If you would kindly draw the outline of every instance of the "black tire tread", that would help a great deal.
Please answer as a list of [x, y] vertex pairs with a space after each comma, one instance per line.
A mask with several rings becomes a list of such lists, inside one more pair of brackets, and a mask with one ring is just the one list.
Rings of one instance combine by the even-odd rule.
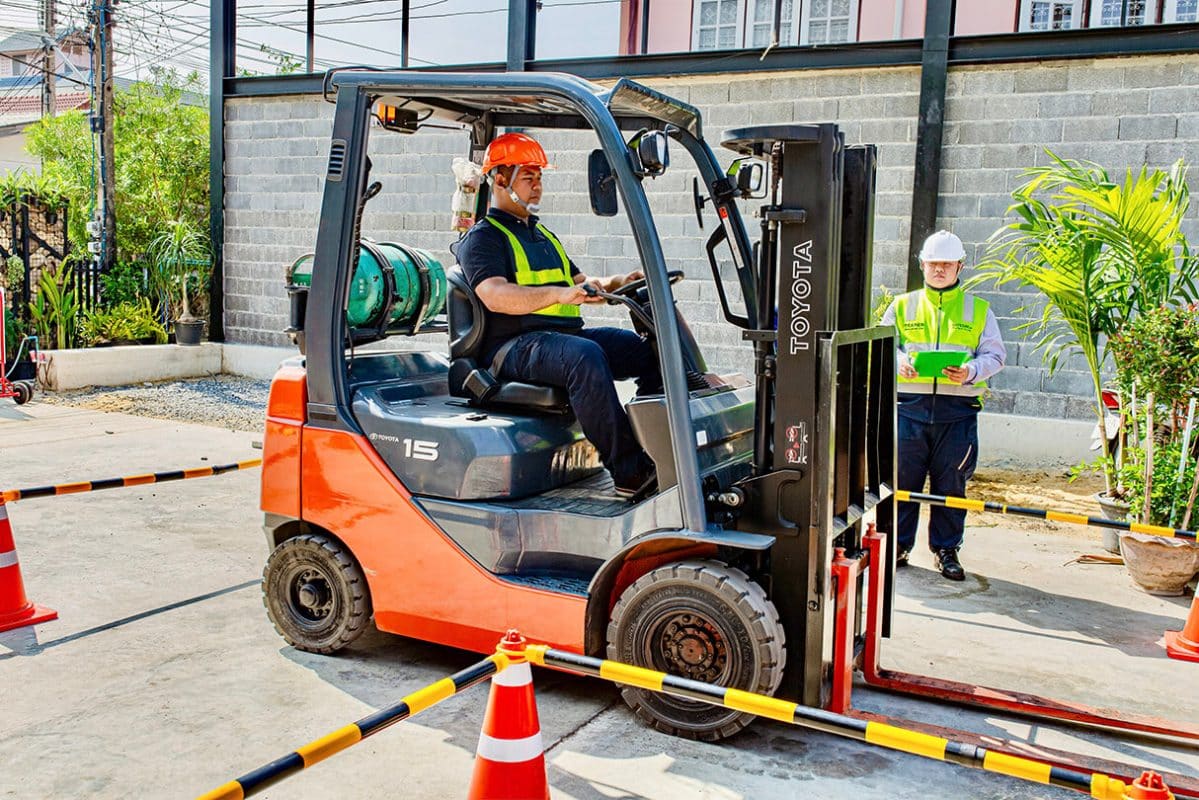
[[[727, 603], [736, 607], [750, 623], [755, 636], [760, 668], [757, 685], [747, 690], [771, 696], [781, 682], [786, 660], [785, 637], [777, 609], [767, 597], [764, 590], [743, 571], [719, 561], [694, 560], [678, 562], [651, 570], [625, 589], [612, 611], [606, 633], [608, 659], [618, 659], [619, 650], [616, 638], [622, 618], [641, 594], [660, 584], [683, 579], [689, 579], [706, 586]], [[670, 735], [704, 741], [718, 741], [742, 731], [755, 717], [743, 712], [717, 728], [701, 731], [680, 728], [658, 717], [641, 702], [644, 690], [622, 685], [622, 697], [640, 719], [656, 729]]]
[[[365, 577], [358, 563], [344, 546], [329, 537], [318, 534], [303, 534], [284, 541], [273, 551], [263, 571], [263, 603], [272, 624], [281, 637], [297, 649], [320, 654], [331, 654], [343, 649], [359, 637], [367, 628], [372, 616], [372, 608]], [[309, 550], [316, 553], [341, 576], [344, 583], [340, 588], [349, 592], [342, 597], [347, 611], [336, 635], [332, 640], [316, 643], [297, 636], [277, 619], [271, 608], [268, 586], [273, 566], [287, 554], [296, 550]]]

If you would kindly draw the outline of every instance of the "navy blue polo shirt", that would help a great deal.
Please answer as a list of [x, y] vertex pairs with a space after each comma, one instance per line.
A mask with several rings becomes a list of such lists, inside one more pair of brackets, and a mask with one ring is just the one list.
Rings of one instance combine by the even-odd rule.
[[[482, 282], [493, 277], [501, 277], [516, 284], [515, 260], [508, 237], [495, 226], [480, 220], [465, 235], [458, 246], [456, 257], [470, 286], [475, 289]], [[509, 339], [524, 332], [543, 329], [576, 330], [584, 326], [581, 317], [567, 318], [536, 314], [518, 315], [501, 314], [484, 309], [487, 318], [485, 338], [480, 349], [484, 361], [489, 360], [497, 348]], [[531, 214], [526, 221], [500, 209], [492, 208], [487, 214], [513, 233], [523, 245], [531, 267], [536, 270], [559, 266], [562, 262], [551, 240], [535, 228], [539, 218]], [[572, 277], [580, 273], [572, 261], [570, 265]]]

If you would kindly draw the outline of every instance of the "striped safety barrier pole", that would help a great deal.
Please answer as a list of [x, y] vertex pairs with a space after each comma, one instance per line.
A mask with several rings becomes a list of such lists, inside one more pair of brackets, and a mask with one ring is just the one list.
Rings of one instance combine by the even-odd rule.
[[1025, 507], [959, 497], [950, 497], [896, 489], [894, 496], [897, 501], [936, 505], [971, 511], [984, 511], [1070, 523], [1166, 537], [1174, 537], [1194, 540], [1198, 537], [1196, 531], [1179, 529], [1143, 523], [1114, 520], [1066, 512]]
[[309, 743], [284, 756], [200, 796], [197, 800], [241, 800], [259, 792], [292, 775], [356, 744], [367, 737], [410, 717], [452, 696], [478, 684], [506, 668], [514, 660], [500, 650], [483, 660], [452, 675], [404, 697], [396, 704], [372, 714]]
[[539, 645], [526, 646], [525, 655], [531, 663], [562, 669], [648, 690], [728, 708], [908, 753], [1040, 783], [1072, 789], [1102, 800], [1123, 800], [1128, 786], [1121, 780], [1102, 774], [1066, 769], [1030, 759], [991, 751], [981, 747], [873, 721], [867, 721], [766, 696], [704, 683], [618, 662], [603, 660]]
[[14, 502], [18, 500], [49, 496], [68, 495], [106, 489], [135, 486], [217, 475], [229, 472], [257, 467], [262, 464], [262, 459], [250, 459], [229, 464], [168, 471], [130, 476], [68, 483], [2, 491], [0, 495], [4, 502]]

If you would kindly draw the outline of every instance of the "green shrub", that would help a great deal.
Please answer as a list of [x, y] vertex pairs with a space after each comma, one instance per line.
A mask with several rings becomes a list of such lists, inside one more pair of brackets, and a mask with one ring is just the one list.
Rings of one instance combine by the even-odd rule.
[[141, 298], [136, 301], [119, 303], [111, 307], [90, 311], [85, 314], [79, 325], [80, 335], [85, 344], [124, 343], [151, 341], [161, 344], [167, 342], [167, 333], [159, 321], [148, 299]]
[[112, 270], [100, 276], [103, 307], [110, 308], [126, 303], [136, 303], [149, 293], [145, 268], [142, 263], [118, 261], [113, 266]]

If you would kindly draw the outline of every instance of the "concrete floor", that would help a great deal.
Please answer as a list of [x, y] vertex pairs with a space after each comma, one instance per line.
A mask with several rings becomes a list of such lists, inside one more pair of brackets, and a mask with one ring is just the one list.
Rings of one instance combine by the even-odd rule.
[[[201, 793], [477, 660], [476, 655], [370, 631], [341, 657], [314, 656], [286, 647], [267, 621], [257, 583], [267, 553], [257, 509], [258, 472], [252, 471], [211, 478], [13, 503], [9, 509], [28, 595], [60, 612], [59, 620], [0, 636], [0, 798], [189, 797]], [[1122, 567], [1063, 565], [1079, 553], [1098, 551], [1098, 536], [1019, 534], [980, 517], [962, 555], [971, 576], [964, 584], [949, 584], [931, 572], [924, 553], [901, 575], [895, 637], [884, 644], [884, 665], [1189, 721], [1199, 719], [1198, 665], [1165, 659], [1158, 641], [1164, 629], [1180, 627], [1188, 601], [1150, 597], [1133, 589]], [[637, 723], [610, 686], [591, 679], [537, 671], [537, 696], [555, 800], [731, 798], [1063, 798], [1077, 795], [766, 722], [721, 745], [690, 743], [656, 733]], [[0, 403], [0, 489], [227, 462], [255, 456], [254, 434], [35, 403], [21, 408]], [[481, 686], [390, 729], [262, 794], [274, 798], [450, 798], [464, 796], [486, 695]], [[857, 707], [1193, 775], [1199, 774], [1199, 749], [1128, 740], [859, 690], [854, 692]]]

